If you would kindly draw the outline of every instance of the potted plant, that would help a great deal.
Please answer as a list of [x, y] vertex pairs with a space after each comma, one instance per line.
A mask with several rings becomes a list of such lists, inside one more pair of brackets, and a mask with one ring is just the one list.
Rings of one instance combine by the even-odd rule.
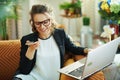
[[61, 10], [62, 9], [65, 10], [66, 13], [64, 14], [68, 15], [72, 15], [81, 14], [81, 1], [79, 0], [72, 0], [72, 2], [65, 2], [59, 5], [61, 6], [59, 6]]
[[67, 2], [63, 2], [65, 3], [60, 4], [59, 8], [64, 10], [66, 16], [67, 15], [68, 15], [70, 7], [71, 7], [71, 3]]
[[82, 1], [78, 0], [76, 2], [72, 4], [72, 5], [74, 9], [74, 13], [77, 14], [81, 14], [81, 2]]
[[5, 1], [0, 1], [1, 5], [0, 3], [0, 38], [3, 39], [8, 39], [6, 27], [6, 21], [8, 18], [17, 19], [16, 9], [18, 5], [17, 4], [17, 0], [8, 0], [10, 1], [7, 0]]
[[88, 17], [83, 17], [83, 25], [89, 26], [90, 24], [90, 18]]

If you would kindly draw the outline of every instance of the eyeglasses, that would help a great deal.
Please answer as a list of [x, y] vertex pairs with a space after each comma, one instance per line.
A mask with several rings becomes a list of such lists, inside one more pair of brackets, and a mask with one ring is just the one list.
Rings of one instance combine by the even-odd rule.
[[45, 27], [50, 25], [50, 19], [45, 20], [40, 22], [35, 22], [33, 23], [37, 26], [35, 27], [40, 27], [42, 25], [46, 26]]

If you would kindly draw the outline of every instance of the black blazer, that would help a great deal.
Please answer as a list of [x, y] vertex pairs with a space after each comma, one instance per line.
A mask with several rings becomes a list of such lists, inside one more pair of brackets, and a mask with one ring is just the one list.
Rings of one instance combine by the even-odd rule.
[[[84, 48], [75, 46], [72, 42], [73, 41], [70, 41], [69, 37], [65, 34], [64, 30], [60, 29], [55, 29], [54, 34], [53, 32], [53, 36], [59, 48], [60, 52], [60, 56], [61, 60], [60, 59], [61, 63], [61, 68], [63, 65], [64, 59], [64, 55], [65, 51], [68, 51], [77, 55], [84, 55]], [[37, 49], [35, 52], [34, 58], [31, 60], [28, 59], [25, 55], [28, 48], [27, 44], [26, 46], [25, 44], [27, 40], [33, 41], [37, 41], [38, 39], [38, 34], [36, 33], [32, 33], [28, 35], [22, 37], [21, 42], [21, 47], [20, 58], [20, 62], [19, 67], [17, 71], [17, 75], [19, 73], [25, 74], [29, 74], [33, 68], [35, 64], [36, 60], [36, 53]]]

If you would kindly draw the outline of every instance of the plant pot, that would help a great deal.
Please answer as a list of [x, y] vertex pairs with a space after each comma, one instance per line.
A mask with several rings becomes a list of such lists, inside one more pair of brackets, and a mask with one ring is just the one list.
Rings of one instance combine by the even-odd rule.
[[69, 9], [65, 9], [64, 12], [67, 17], [69, 13]]

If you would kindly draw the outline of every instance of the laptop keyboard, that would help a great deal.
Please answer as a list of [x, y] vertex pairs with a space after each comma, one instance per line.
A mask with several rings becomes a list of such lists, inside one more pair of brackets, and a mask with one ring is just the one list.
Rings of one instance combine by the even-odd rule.
[[78, 77], [82, 76], [83, 71], [84, 67], [85, 66], [82, 66], [68, 73], [69, 74], [73, 76]]

